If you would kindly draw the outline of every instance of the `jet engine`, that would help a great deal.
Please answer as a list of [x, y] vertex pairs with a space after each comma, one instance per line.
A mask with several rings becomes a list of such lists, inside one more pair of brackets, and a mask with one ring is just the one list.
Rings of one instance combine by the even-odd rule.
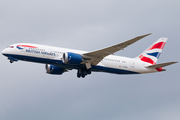
[[47, 63], [45, 67], [46, 69], [46, 73], [50, 74], [54, 74], [59, 75], [63, 74], [66, 70], [63, 68], [52, 65], [48, 64]]
[[68, 52], [67, 52], [63, 54], [63, 56], [62, 60], [64, 64], [72, 64], [76, 65], [81, 63], [83, 60], [82, 56], [79, 54]]

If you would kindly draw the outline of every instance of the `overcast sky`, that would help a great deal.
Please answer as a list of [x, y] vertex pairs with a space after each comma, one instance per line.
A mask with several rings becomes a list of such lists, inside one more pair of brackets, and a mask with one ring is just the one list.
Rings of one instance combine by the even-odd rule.
[[[74, 70], [59, 76], [55, 76], [46, 74], [45, 65], [20, 61], [10, 64], [6, 57], [0, 55], [0, 77], [0, 120], [180, 120], [180, 86], [179, 63], [171, 66], [166, 67], [167, 72], [137, 75], [118, 75], [103, 73], [93, 73], [84, 79], [78, 79]], [[168, 40], [160, 57], [158, 63], [173, 61], [180, 61], [179, 49], [180, 41], [180, 0], [114, 0], [38, 0], [20, 0], [16, 1], [12, 0], [0, 0], [0, 50], [2, 50], [11, 44], [22, 42], [33, 43], [83, 50], [92, 51], [106, 47], [128, 40], [137, 36], [149, 33], [153, 34], [128, 47], [123, 51], [116, 52], [116, 55], [131, 57], [135, 57], [161, 37], [168, 37]]]

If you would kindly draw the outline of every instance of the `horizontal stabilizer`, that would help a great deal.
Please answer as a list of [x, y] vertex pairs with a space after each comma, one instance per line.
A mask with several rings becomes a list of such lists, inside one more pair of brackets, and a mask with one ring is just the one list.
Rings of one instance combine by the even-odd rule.
[[168, 62], [166, 63], [157, 64], [153, 65], [147, 66], [147, 68], [159, 68], [167, 66], [178, 62]]

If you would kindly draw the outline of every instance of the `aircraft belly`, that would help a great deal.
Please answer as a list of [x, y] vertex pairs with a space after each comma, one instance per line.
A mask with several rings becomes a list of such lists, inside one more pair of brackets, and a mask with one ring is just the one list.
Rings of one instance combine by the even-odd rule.
[[118, 74], [138, 74], [140, 73], [128, 70], [114, 68], [99, 66], [92, 66], [92, 71], [100, 72], [104, 72]]
[[129, 69], [129, 68], [128, 64], [123, 64], [118, 62], [106, 61], [102, 61], [101, 64], [96, 65], [98, 66], [93, 66], [92, 69], [94, 71], [98, 71], [110, 73], [119, 74], [138, 74], [140, 73], [133, 71], [135, 70]]

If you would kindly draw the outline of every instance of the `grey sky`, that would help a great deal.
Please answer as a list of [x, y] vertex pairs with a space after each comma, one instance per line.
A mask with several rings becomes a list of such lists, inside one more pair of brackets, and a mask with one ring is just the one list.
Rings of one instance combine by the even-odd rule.
[[[74, 70], [59, 76], [49, 75], [45, 73], [45, 65], [42, 64], [30, 63], [19, 61], [10, 65], [8, 59], [1, 55], [0, 72], [1, 77], [0, 84], [0, 119], [3, 120], [77, 120], [117, 120], [121, 119], [126, 120], [180, 120], [180, 96], [179, 63], [171, 66], [166, 67], [167, 72], [139, 75], [117, 75], [102, 73], [93, 73], [84, 79], [80, 79], [76, 78], [76, 71]], [[63, 0], [59, 1], [53, 0], [30, 0], [32, 1], [22, 0], [17, 1], [9, 0], [0, 0], [0, 48], [2, 50], [11, 44], [22, 42], [35, 43], [91, 51], [113, 45], [143, 34], [152, 33], [153, 34], [128, 47], [123, 51], [118, 52], [115, 54], [130, 57], [136, 57], [154, 42], [161, 37], [167, 37], [169, 38], [158, 62], [180, 61], [179, 49], [180, 13], [180, 1], [176, 0], [153, 0], [149, 1], [139, 0], [93, 0], [89, 1], [85, 0]]]

